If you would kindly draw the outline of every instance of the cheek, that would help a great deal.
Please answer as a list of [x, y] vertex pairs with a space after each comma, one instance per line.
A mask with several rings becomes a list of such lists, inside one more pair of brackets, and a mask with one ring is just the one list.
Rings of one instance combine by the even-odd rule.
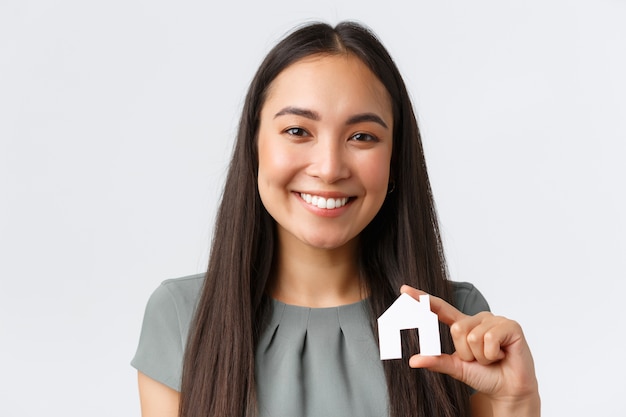
[[390, 155], [386, 153], [373, 155], [365, 161], [361, 161], [360, 165], [362, 168], [362, 177], [363, 181], [368, 187], [373, 194], [382, 194], [382, 199], [386, 195], [389, 181], [390, 171]]
[[289, 181], [293, 170], [293, 158], [283, 149], [277, 146], [271, 147], [267, 140], [259, 139], [259, 166], [258, 173], [259, 187], [270, 187], [283, 184]]

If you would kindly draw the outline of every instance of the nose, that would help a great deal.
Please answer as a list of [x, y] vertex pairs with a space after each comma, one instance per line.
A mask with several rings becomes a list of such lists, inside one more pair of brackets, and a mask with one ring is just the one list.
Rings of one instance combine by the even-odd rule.
[[308, 167], [308, 174], [321, 180], [326, 183], [330, 184], [349, 177], [350, 175], [349, 159], [345, 147], [341, 145], [341, 140], [327, 138], [329, 139], [319, 139], [310, 150], [310, 163]]

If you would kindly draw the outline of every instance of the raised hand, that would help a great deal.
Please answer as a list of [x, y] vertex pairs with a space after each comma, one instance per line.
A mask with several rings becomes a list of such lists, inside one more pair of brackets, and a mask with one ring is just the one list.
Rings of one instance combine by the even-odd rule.
[[[521, 327], [517, 322], [485, 312], [470, 316], [464, 314], [440, 298], [430, 296], [431, 309], [439, 316], [439, 320], [449, 326], [456, 352], [451, 355], [431, 356], [414, 355], [410, 358], [409, 365], [414, 368], [424, 368], [449, 375], [465, 383], [478, 391], [472, 398], [474, 414], [500, 416], [540, 416], [540, 403], [533, 359]], [[417, 299], [425, 293], [404, 284], [400, 291]]]

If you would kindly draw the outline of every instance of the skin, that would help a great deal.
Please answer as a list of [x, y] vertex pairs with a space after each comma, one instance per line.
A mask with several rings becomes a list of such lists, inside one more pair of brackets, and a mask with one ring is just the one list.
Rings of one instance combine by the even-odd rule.
[[[359, 234], [378, 212], [387, 194], [392, 147], [393, 118], [389, 96], [385, 88], [364, 64], [352, 55], [310, 56], [289, 66], [272, 82], [262, 109], [258, 135], [259, 167], [258, 174], [259, 192], [264, 205], [276, 222], [278, 242], [276, 265], [269, 290], [272, 297], [288, 304], [312, 307], [326, 307], [349, 304], [364, 299], [355, 261]], [[520, 326], [515, 322], [489, 313], [467, 316], [439, 298], [431, 297], [431, 308], [451, 330], [456, 350], [455, 354], [436, 357], [412, 356], [409, 366], [448, 374], [479, 390], [471, 399], [473, 416], [539, 416], [540, 404], [532, 357]], [[139, 386], [143, 417], [175, 417], [178, 411], [179, 393], [139, 372]], [[339, 200], [339, 209], [314, 206], [303, 199], [301, 193]], [[422, 292], [404, 285], [401, 290], [417, 299]]]
[[[452, 376], [479, 391], [471, 397], [472, 415], [481, 417], [498, 416], [540, 416], [540, 401], [532, 356], [520, 325], [514, 321], [485, 312], [470, 316], [464, 314], [440, 298], [430, 296], [431, 310], [437, 314], [440, 321], [449, 326], [455, 347], [455, 353], [451, 355], [431, 356], [413, 355], [409, 361], [409, 366], [416, 368], [425, 368]], [[423, 292], [404, 284], [401, 293], [407, 293], [417, 300]]]
[[141, 413], [142, 417], [177, 417], [180, 400], [180, 393], [173, 389], [139, 372], [138, 375], [138, 383], [140, 399]]
[[[385, 88], [369, 69], [351, 54], [308, 57], [289, 66], [273, 81], [261, 114], [258, 138], [259, 161], [258, 178], [260, 197], [265, 207], [276, 222], [279, 247], [270, 295], [284, 303], [315, 307], [327, 307], [345, 304], [361, 300], [366, 295], [361, 293], [356, 261], [357, 236], [379, 211], [387, 195], [392, 147], [393, 118], [390, 98]], [[306, 202], [300, 193], [335, 199], [348, 199], [347, 204], [339, 208], [321, 208]]]

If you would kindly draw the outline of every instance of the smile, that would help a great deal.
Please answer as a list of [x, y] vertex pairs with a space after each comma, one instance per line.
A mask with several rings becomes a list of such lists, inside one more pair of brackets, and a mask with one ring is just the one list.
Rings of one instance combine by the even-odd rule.
[[346, 205], [349, 200], [349, 197], [335, 198], [326, 198], [319, 196], [304, 193], [300, 193], [301, 198], [309, 204], [316, 207], [323, 209], [334, 209], [342, 207]]

